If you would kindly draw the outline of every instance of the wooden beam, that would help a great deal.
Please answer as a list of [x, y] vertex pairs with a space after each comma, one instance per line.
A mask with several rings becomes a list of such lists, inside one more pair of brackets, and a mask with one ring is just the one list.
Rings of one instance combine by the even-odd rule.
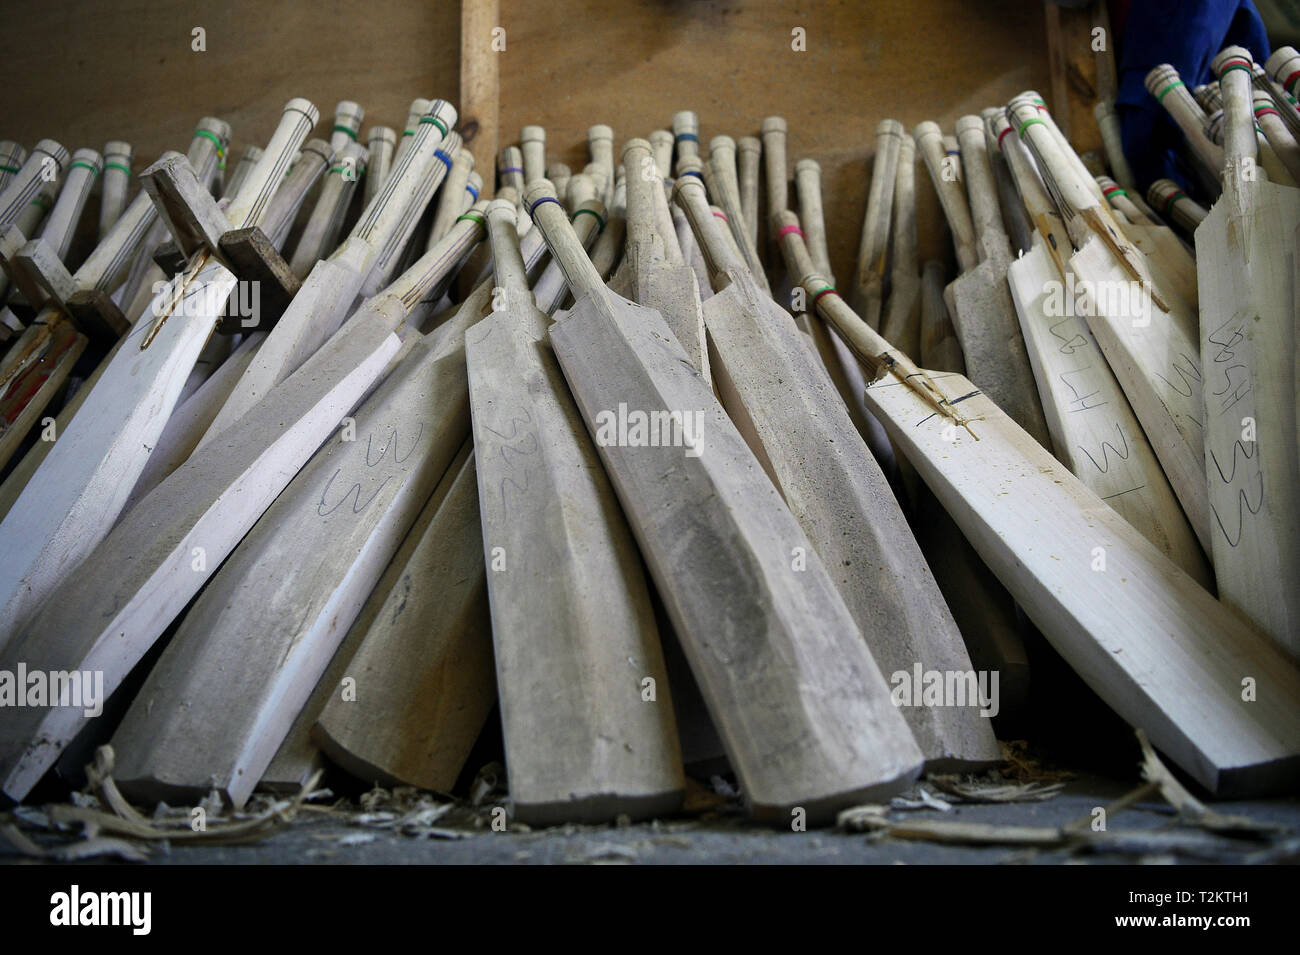
[[[494, 192], [494, 181], [489, 171], [495, 169], [499, 134], [499, 51], [495, 48], [498, 39], [493, 33], [501, 24], [498, 0], [463, 0], [461, 11], [461, 55], [460, 96], [461, 130], [467, 147], [474, 156], [476, 168], [484, 171], [482, 198], [490, 198]], [[499, 41], [504, 43], [507, 37], [502, 33]]]

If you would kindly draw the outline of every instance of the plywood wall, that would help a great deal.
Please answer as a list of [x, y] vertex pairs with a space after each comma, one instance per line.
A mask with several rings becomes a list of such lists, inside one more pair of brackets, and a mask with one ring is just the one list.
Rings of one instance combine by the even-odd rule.
[[[782, 114], [790, 124], [790, 163], [809, 155], [824, 169], [833, 264], [843, 277], [851, 270], [866, 194], [874, 126], [884, 116], [896, 117], [908, 127], [933, 118], [949, 129], [957, 116], [1005, 100], [1025, 88], [1048, 89], [1042, 5], [1034, 0], [934, 0], [818, 3], [639, 0], [502, 0], [501, 125], [507, 141], [529, 122], [547, 127], [550, 157], [580, 168], [585, 162], [585, 129], [595, 122], [609, 123], [620, 141], [669, 125], [673, 111], [693, 108], [700, 116], [702, 137], [756, 133], [763, 116]], [[357, 99], [367, 110], [366, 121], [401, 127], [409, 101], [416, 96], [457, 96], [459, 4], [410, 0], [112, 0], [5, 0], [0, 17], [7, 37], [0, 136], [29, 144], [47, 135], [72, 148], [121, 137], [137, 146], [137, 170], [166, 148], [185, 148], [197, 116], [214, 113], [232, 122], [236, 148], [268, 138], [283, 102], [300, 94], [328, 113], [339, 98]], [[922, 189], [923, 253], [946, 251], [931, 194]], [[206, 30], [206, 53], [191, 50], [194, 27]], [[805, 30], [806, 51], [790, 48], [794, 28]]]

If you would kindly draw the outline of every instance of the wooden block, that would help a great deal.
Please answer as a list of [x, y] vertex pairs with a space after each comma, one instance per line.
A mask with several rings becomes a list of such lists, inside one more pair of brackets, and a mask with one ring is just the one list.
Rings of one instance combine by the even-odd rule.
[[26, 242], [10, 262], [10, 274], [15, 288], [21, 293], [32, 308], [39, 309], [51, 300], [55, 306], [62, 306], [76, 290], [77, 284], [59, 257], [56, 250], [43, 237]]
[[[579, 303], [551, 328], [551, 342], [590, 432], [624, 409], [691, 414], [702, 442], [697, 447], [645, 447], [598, 440], [596, 444], [721, 734], [750, 806], [757, 815], [785, 823], [800, 806], [811, 820], [828, 820], [838, 808], [900, 790], [917, 776], [922, 759], [900, 713], [888, 702], [884, 683], [824, 565], [754, 457], [657, 312], [627, 302], [604, 289], [559, 209], [544, 182], [530, 187], [528, 202], [553, 254], [560, 259]], [[793, 571], [791, 560], [807, 560], [804, 571]]]
[[[463, 117], [462, 129], [466, 145], [474, 155], [477, 167], [484, 170], [492, 169], [497, 155], [499, 131], [499, 50], [494, 49], [497, 36], [494, 32], [501, 27], [499, 0], [468, 0], [461, 5], [461, 29], [459, 102]], [[494, 184], [487, 176], [483, 198], [491, 198]]]
[[221, 237], [230, 227], [229, 221], [211, 194], [199, 180], [188, 160], [183, 156], [173, 154], [160, 159], [141, 172], [142, 187], [151, 198], [161, 219], [167, 223], [175, 244], [174, 249], [168, 250], [166, 261], [158, 263], [165, 268], [174, 263], [174, 255], [180, 255], [186, 262], [201, 251], [217, 251]]
[[[242, 282], [254, 283], [258, 305], [257, 312], [254, 316], [240, 316], [237, 323], [227, 318], [218, 323], [217, 331], [221, 334], [232, 334], [258, 329], [266, 330], [274, 326], [299, 291], [301, 284], [289, 266], [259, 226], [246, 229], [231, 230], [222, 235], [219, 241], [219, 252]], [[256, 319], [253, 325], [248, 324], [248, 318]]]
[[99, 348], [110, 347], [130, 330], [131, 326], [109, 294], [97, 289], [75, 291], [64, 304], [80, 330]]

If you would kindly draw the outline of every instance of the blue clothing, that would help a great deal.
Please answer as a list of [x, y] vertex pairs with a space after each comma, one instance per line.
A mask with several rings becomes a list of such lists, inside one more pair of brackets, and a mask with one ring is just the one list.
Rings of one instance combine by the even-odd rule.
[[1117, 112], [1120, 118], [1124, 151], [1139, 186], [1144, 189], [1157, 178], [1170, 178], [1192, 192], [1195, 184], [1189, 180], [1184, 162], [1175, 152], [1182, 149], [1183, 135], [1164, 109], [1145, 88], [1145, 77], [1152, 68], [1165, 62], [1175, 67], [1189, 90], [1213, 80], [1209, 64], [1225, 46], [1238, 45], [1249, 49], [1257, 63], [1263, 63], [1271, 53], [1265, 27], [1251, 0], [1135, 0], [1129, 11], [1121, 48]]

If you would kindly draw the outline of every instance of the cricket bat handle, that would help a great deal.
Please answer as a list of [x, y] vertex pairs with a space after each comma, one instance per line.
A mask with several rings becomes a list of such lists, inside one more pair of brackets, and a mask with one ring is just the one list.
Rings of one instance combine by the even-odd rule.
[[286, 104], [276, 130], [261, 156], [245, 178], [226, 211], [227, 216], [234, 229], [250, 228], [261, 225], [269, 209], [272, 198], [284, 181], [286, 170], [319, 118], [319, 112], [311, 102], [303, 98], [293, 98]]
[[627, 244], [646, 250], [653, 250], [652, 255], [656, 258], [664, 258], [666, 250], [656, 228], [657, 220], [654, 190], [663, 191], [663, 181], [658, 171], [651, 144], [644, 139], [632, 139], [624, 146], [622, 161], [626, 171]]
[[936, 123], [925, 121], [914, 129], [914, 140], [929, 173], [953, 237], [959, 270], [963, 273], [978, 264], [975, 242], [974, 228], [969, 207], [960, 182], [949, 176], [946, 171], [953, 167], [945, 161], [946, 156], [941, 129]]
[[769, 215], [788, 209], [788, 187], [786, 150], [787, 122], [781, 116], [769, 116], [763, 120], [761, 130]]
[[1003, 227], [993, 174], [987, 150], [983, 118], [975, 115], [965, 115], [956, 120], [956, 130], [961, 152], [974, 228], [982, 256], [987, 257], [987, 248], [991, 242], [1008, 241]]
[[1253, 108], [1252, 54], [1241, 46], [1228, 46], [1212, 60], [1211, 69], [1219, 81], [1224, 103], [1224, 144], [1225, 161], [1229, 167], [1240, 167], [1248, 160], [1253, 162], [1257, 156], [1257, 141]]
[[1072, 209], [1079, 211], [1098, 206], [1099, 201], [1093, 188], [1080, 181], [1074, 166], [1061, 149], [1046, 122], [1040, 115], [1039, 106], [1030, 94], [1021, 94], [1013, 99], [1008, 106], [1008, 115], [1021, 141], [1029, 144], [1031, 151], [1044, 164], [1046, 173], [1054, 181], [1064, 200]]
[[518, 236], [518, 215], [515, 203], [497, 197], [488, 204], [486, 212], [488, 238], [491, 245], [496, 286], [506, 290], [508, 300], [526, 302], [531, 293]]
[[718, 231], [721, 227], [711, 210], [707, 198], [705, 186], [699, 174], [702, 166], [697, 157], [686, 157], [678, 161], [678, 175], [673, 192], [674, 201], [684, 212], [703, 254], [712, 277], [722, 276], [731, 271], [744, 271], [747, 266], [724, 236]]
[[16, 221], [21, 213], [32, 203], [52, 176], [56, 178], [61, 175], [69, 159], [69, 151], [52, 139], [42, 139], [36, 144], [31, 153], [0, 196], [0, 232]]
[[416, 121], [414, 134], [394, 165], [388, 177], [372, 199], [352, 232], [352, 237], [361, 239], [377, 250], [382, 250], [402, 224], [407, 207], [419, 192], [435, 152], [448, 136], [457, 119], [455, 107], [443, 100], [432, 100], [423, 115]]
[[553, 185], [547, 180], [539, 180], [526, 188], [524, 196], [529, 213], [563, 272], [575, 300], [579, 301], [587, 296], [599, 302], [606, 293], [604, 284], [582, 245], [564, 208], [556, 196]]

